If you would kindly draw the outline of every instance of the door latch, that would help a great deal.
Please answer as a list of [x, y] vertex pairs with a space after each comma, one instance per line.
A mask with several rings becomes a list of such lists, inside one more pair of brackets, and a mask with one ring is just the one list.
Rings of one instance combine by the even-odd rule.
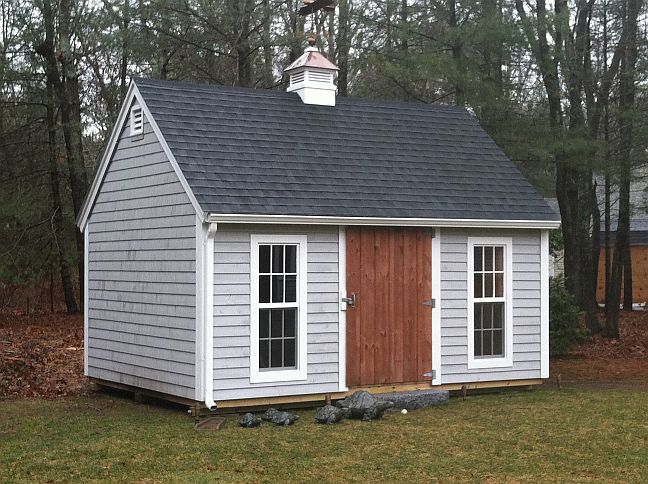
[[355, 293], [351, 293], [350, 297], [344, 297], [342, 298], [342, 302], [346, 303], [348, 306], [349, 307], [355, 307], [356, 305], [356, 295]]
[[435, 299], [431, 299], [426, 301], [425, 301], [422, 303], [423, 305], [431, 307], [431, 308], [435, 308], [436, 304]]

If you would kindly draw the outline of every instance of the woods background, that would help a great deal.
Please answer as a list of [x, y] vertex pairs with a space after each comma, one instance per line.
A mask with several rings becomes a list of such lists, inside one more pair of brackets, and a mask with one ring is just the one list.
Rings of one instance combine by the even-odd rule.
[[[284, 67], [304, 51], [306, 32], [317, 31], [320, 48], [339, 66], [338, 95], [431, 103], [450, 103], [467, 107], [527, 176], [547, 196], [557, 196], [563, 221], [562, 239], [567, 287], [588, 317], [589, 330], [617, 336], [622, 279], [631, 294], [628, 236], [631, 213], [646, 208], [630, 202], [631, 184], [646, 174], [648, 27], [645, 0], [388, 0], [384, 1], [338, 0], [336, 12], [305, 19], [296, 14], [302, 1], [256, 0], [0, 0], [0, 308], [16, 305], [82, 311], [83, 238], [73, 224], [132, 75], [268, 89], [285, 89]], [[601, 239], [619, 219], [614, 252], [606, 257], [608, 313], [601, 323], [596, 315], [596, 279]]]

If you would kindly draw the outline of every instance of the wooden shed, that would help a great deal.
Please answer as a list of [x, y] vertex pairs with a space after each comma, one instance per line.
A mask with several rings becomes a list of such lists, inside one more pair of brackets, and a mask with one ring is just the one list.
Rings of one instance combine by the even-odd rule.
[[143, 389], [211, 408], [338, 398], [360, 387], [376, 392], [429, 387], [450, 388], [536, 384], [548, 376], [548, 230], [558, 226], [557, 216], [466, 110], [448, 106], [389, 102], [336, 97], [333, 66], [311, 47], [290, 69], [290, 92], [259, 90], [136, 79], [130, 87], [78, 223], [86, 238], [85, 373], [100, 383]]

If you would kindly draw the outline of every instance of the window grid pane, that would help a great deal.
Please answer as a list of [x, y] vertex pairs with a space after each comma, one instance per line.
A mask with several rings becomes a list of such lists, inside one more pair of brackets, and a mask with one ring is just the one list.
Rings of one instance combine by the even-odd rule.
[[503, 327], [505, 307], [505, 303], [501, 302], [479, 302], [474, 304], [474, 315], [475, 319], [474, 328], [474, 357], [483, 357], [504, 356], [504, 338]]
[[[266, 306], [259, 308], [259, 369], [272, 369], [295, 368], [297, 364], [297, 332], [298, 314], [297, 289], [298, 285], [297, 274], [297, 244], [265, 244], [259, 246], [259, 303]], [[275, 306], [281, 303], [281, 307]]]
[[506, 264], [504, 246], [474, 246], [473, 251], [473, 329], [474, 357], [478, 358], [499, 357], [504, 356], [504, 342], [505, 304], [502, 300], [505, 296], [505, 287], [504, 268]]

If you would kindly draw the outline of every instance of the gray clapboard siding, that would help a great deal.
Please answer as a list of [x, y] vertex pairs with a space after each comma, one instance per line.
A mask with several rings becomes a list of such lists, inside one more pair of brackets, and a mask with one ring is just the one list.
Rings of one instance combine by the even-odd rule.
[[[441, 378], [443, 384], [499, 380], [541, 378], [540, 274], [540, 231], [524, 230], [503, 232], [452, 229], [444, 229], [441, 233]], [[513, 240], [512, 254], [513, 272], [513, 368], [468, 369], [467, 298], [467, 236], [510, 236]]]
[[[338, 228], [294, 226], [284, 227], [258, 226], [235, 226], [219, 225], [214, 246], [214, 400], [220, 400], [333, 392], [337, 391], [339, 379], [338, 312]], [[250, 384], [250, 237], [252, 233], [259, 234], [277, 233], [288, 234], [306, 234], [308, 242], [307, 248], [308, 298], [307, 310], [308, 326], [307, 344], [308, 356], [307, 372], [309, 377], [305, 382], [269, 383]]]
[[143, 136], [131, 138], [126, 124], [89, 219], [88, 344], [88, 370], [89, 376], [193, 399], [195, 382], [196, 250], [195, 211], [149, 123], [145, 120]]

